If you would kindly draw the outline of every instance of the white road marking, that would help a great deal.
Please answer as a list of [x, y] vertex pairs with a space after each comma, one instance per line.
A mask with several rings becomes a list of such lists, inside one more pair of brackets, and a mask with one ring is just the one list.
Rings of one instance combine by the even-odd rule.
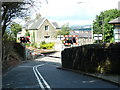
[[37, 74], [35, 70], [35, 67], [33, 67], [33, 70], [38, 82], [42, 90], [45, 90], [43, 85], [41, 81], [40, 80], [40, 79]]
[[[37, 65], [33, 67], [33, 71], [34, 71], [34, 73], [41, 88], [42, 88], [42, 90], [45, 90], [46, 87], [48, 90], [52, 90], [51, 88], [40, 73], [37, 68], [46, 64], [46, 63], [44, 64]], [[42, 81], [44, 82], [42, 83]], [[44, 83], [44, 85], [43, 84]], [[44, 86], [44, 85], [46, 85]]]
[[50, 86], [48, 84], [39, 72], [37, 68], [40, 66], [38, 66], [37, 65], [36, 70], [38, 74], [41, 78], [48, 89], [51, 90]]

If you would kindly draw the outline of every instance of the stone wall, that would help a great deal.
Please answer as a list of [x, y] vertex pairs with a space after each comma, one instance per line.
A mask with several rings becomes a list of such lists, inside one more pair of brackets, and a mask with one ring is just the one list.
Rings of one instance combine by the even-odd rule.
[[118, 69], [120, 65], [120, 43], [113, 43], [109, 44], [95, 44], [85, 45], [77, 47], [68, 48], [63, 51], [62, 52], [62, 66], [65, 68], [75, 69], [81, 71], [85, 72], [100, 73], [108, 73], [117, 74], [119, 73], [119, 69]]
[[25, 53], [25, 49], [21, 44], [9, 41], [7, 42], [3, 42], [2, 47], [2, 72], [4, 73], [5, 72], [10, 68], [15, 66], [16, 65], [21, 63], [21, 62], [26, 60]]
[[26, 47], [24, 46], [20, 43], [14, 43], [13, 47], [18, 55], [24, 59], [22, 60], [26, 60]]

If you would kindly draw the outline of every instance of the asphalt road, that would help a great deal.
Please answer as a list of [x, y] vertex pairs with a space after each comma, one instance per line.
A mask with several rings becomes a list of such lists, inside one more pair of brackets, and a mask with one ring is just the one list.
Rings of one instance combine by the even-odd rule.
[[3, 90], [6, 88], [8, 89], [11, 88], [18, 89], [16, 88], [21, 88], [21, 90], [25, 89], [25, 88], [30, 88], [28, 90], [31, 88], [35, 90], [35, 88], [39, 90], [41, 89], [44, 90], [52, 90], [57, 88], [66, 89], [70, 88], [74, 90], [75, 88], [77, 89], [92, 88], [90, 89], [97, 88], [102, 88], [102, 90], [110, 88], [108, 89], [111, 90], [119, 90], [118, 87], [110, 83], [103, 81], [102, 80], [87, 76], [81, 75], [81, 74], [69, 71], [67, 71], [55, 68], [61, 65], [61, 60], [59, 58], [47, 57], [43, 57], [45, 58], [41, 58], [34, 60], [36, 61], [30, 61], [26, 63], [24, 63], [15, 67], [9, 71], [5, 74], [3, 76], [2, 87], [3, 85]]

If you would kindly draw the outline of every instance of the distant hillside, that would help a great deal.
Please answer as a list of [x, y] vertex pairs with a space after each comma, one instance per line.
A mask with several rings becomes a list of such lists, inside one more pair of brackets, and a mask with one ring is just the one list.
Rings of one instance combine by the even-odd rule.
[[91, 25], [81, 25], [83, 26], [77, 25], [72, 26], [70, 27], [72, 31], [73, 30], [91, 30]]

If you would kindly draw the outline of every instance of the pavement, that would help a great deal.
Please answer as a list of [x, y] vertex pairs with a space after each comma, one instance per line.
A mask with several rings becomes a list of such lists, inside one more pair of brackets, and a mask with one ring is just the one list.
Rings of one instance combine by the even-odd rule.
[[49, 57], [60, 58], [61, 58], [61, 52], [57, 51], [59, 52], [54, 53], [49, 55]]
[[[75, 72], [76, 72], [86, 75], [91, 76], [96, 78], [101, 79], [105, 81], [108, 81], [109, 82], [120, 86], [120, 75], [112, 75], [98, 74], [88, 73], [77, 71], [79, 70], [76, 70], [65, 68], [61, 66], [62, 67], [57, 67], [58, 69], [69, 70]], [[61, 58], [61, 52], [58, 52], [54, 53], [50, 55], [49, 56], [49, 57], [60, 58]]]

